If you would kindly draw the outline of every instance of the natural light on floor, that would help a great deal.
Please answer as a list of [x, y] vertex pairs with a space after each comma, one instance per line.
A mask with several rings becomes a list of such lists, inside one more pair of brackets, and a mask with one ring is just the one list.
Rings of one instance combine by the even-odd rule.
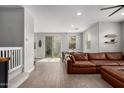
[[45, 58], [43, 59], [42, 59], [36, 62], [60, 62], [62, 60], [59, 58]]

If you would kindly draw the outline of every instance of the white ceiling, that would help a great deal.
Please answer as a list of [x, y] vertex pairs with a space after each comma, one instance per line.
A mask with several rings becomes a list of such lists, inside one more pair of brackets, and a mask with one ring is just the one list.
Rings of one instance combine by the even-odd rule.
[[[89, 27], [97, 22], [105, 21], [114, 22], [119, 22], [124, 20], [124, 16], [121, 16], [121, 12], [124, 12], [124, 10], [123, 9], [114, 15], [110, 17], [107, 16], [112, 13], [112, 12], [116, 10], [116, 9], [117, 8], [103, 11], [99, 10], [104, 7], [108, 7], [109, 6], [97, 5], [36, 5], [32, 6], [23, 6], [30, 11], [33, 16], [35, 20], [35, 32], [52, 33], [73, 32], [71, 33], [81, 32], [88, 28]], [[76, 13], [78, 12], [82, 12], [82, 14], [81, 16], [77, 16]], [[74, 30], [74, 28], [79, 28], [79, 30]], [[75, 27], [71, 27], [72, 23], [74, 26]]]

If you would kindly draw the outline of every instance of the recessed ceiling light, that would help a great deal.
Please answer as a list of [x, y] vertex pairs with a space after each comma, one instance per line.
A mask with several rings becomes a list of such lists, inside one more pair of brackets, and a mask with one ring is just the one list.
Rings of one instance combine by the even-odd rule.
[[81, 16], [83, 14], [81, 12], [77, 12], [77, 16]]
[[124, 12], [120, 14], [123, 16], [124, 14]]

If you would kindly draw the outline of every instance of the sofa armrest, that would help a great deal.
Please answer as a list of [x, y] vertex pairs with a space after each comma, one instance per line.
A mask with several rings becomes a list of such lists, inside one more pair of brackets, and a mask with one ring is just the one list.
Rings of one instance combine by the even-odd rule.
[[67, 65], [72, 65], [73, 64], [73, 60], [71, 60], [70, 57], [67, 61]]
[[67, 61], [67, 72], [68, 74], [71, 73], [72, 66], [73, 62], [73, 60], [69, 59]]

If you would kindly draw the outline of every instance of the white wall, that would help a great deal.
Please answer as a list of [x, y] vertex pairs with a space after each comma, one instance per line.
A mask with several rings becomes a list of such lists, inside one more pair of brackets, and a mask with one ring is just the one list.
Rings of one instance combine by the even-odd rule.
[[[83, 33], [83, 40], [82, 38], [83, 42], [83, 51], [86, 52], [98, 52], [99, 50], [99, 45], [98, 47], [99, 39], [98, 35], [99, 33], [99, 27], [98, 23], [96, 24], [95, 24], [91, 27], [85, 31]], [[87, 42], [88, 36], [89, 36], [91, 43], [91, 47], [89, 48], [87, 48]]]
[[[122, 45], [121, 40], [121, 24], [117, 22], [100, 22], [99, 25], [99, 48], [100, 52], [117, 52], [122, 51], [122, 46], [121, 43]], [[108, 40], [108, 38], [103, 37], [108, 34], [113, 34], [117, 35], [116, 39], [117, 43], [113, 44], [105, 44], [104, 42]]]
[[34, 26], [33, 22], [34, 24], [33, 18], [27, 10], [25, 9], [24, 15], [25, 19], [25, 23], [23, 24], [25, 24], [24, 35], [24, 51], [25, 49], [24, 54], [24, 60], [25, 58], [24, 63], [24, 71], [26, 72], [30, 72], [34, 67], [33, 63], [34, 65]]
[[[78, 52], [82, 51], [81, 44], [81, 33], [77, 34], [70, 34], [70, 33], [66, 35], [67, 39], [66, 46], [67, 44], [66, 49], [69, 51], [80, 51]], [[76, 49], [73, 50], [69, 49], [69, 37], [71, 36], [76, 36]], [[64, 49], [63, 51], [65, 51]], [[65, 41], [66, 41], [66, 40], [65, 39]]]
[[[122, 51], [122, 42], [121, 37], [122, 39], [121, 35], [122, 33], [121, 28], [121, 24], [117, 22], [101, 22], [99, 23], [94, 25], [85, 31], [83, 33], [83, 51], [86, 52], [118, 52]], [[103, 37], [108, 34], [115, 34], [117, 35], [116, 39], [117, 43], [113, 44], [107, 44], [103, 42], [108, 41], [108, 38]], [[89, 49], [87, 49], [87, 44], [86, 46], [87, 42], [87, 37], [89, 34], [91, 41], [91, 48]]]
[[122, 50], [124, 54], [124, 22], [121, 22], [121, 26], [122, 32], [121, 37], [122, 35]]
[[[38, 58], [44, 58], [45, 56], [45, 36], [59, 36], [61, 39], [61, 51], [71, 51], [73, 50], [69, 50], [69, 36], [76, 36], [76, 49], [73, 51], [82, 51], [81, 46], [81, 34], [79, 33], [75, 34], [74, 32], [73, 34], [71, 33], [66, 34], [68, 33], [60, 33], [62, 34], [58, 33], [46, 33], [48, 34], [42, 33], [38, 33], [36, 34], [35, 35], [35, 40], [37, 49], [35, 49], [35, 57]], [[40, 49], [38, 46], [38, 41], [41, 40], [42, 42], [42, 46]]]
[[[44, 35], [40, 34], [34, 34], [34, 40], [36, 44], [36, 49], [34, 50], [35, 52], [34, 51], [35, 55], [34, 53], [35, 57], [36, 58], [44, 58], [45, 54], [44, 52], [45, 52], [44, 48], [45, 50], [45, 40]], [[40, 39], [42, 42], [42, 47], [39, 48], [38, 43]]]

